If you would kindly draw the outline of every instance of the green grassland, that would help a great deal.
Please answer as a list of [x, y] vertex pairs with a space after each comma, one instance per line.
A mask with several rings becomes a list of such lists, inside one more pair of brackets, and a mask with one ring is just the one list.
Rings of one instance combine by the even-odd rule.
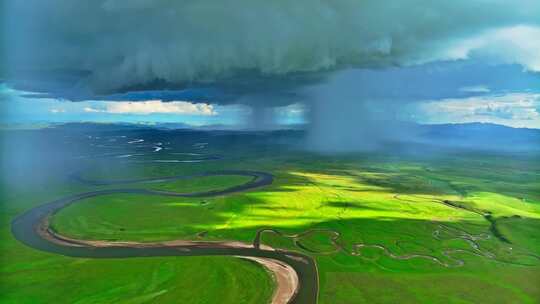
[[[537, 155], [492, 155], [484, 153], [456, 153], [430, 158], [406, 156], [364, 154], [329, 156], [294, 152], [280, 153], [252, 151], [234, 151], [235, 158], [196, 163], [166, 163], [102, 164], [97, 160], [86, 160], [83, 176], [90, 179], [130, 179], [179, 175], [226, 169], [267, 171], [275, 176], [273, 185], [241, 193], [209, 198], [190, 198], [121, 194], [107, 195], [83, 200], [60, 211], [52, 219], [52, 228], [62, 234], [79, 238], [102, 240], [129, 240], [146, 242], [178, 239], [251, 241], [260, 228], [275, 228], [285, 235], [263, 232], [262, 242], [273, 247], [300, 251], [316, 258], [320, 279], [319, 303], [536, 303], [540, 302], [540, 196], [540, 161]], [[254, 263], [230, 257], [198, 257], [111, 259], [77, 259], [44, 253], [28, 248], [14, 240], [9, 231], [10, 220], [18, 214], [44, 202], [70, 194], [119, 186], [89, 186], [64, 178], [68, 174], [49, 173], [55, 175], [20, 187], [2, 186], [3, 211], [0, 220], [0, 303], [265, 303], [271, 296], [273, 285], [271, 276]], [[193, 192], [222, 189], [249, 181], [245, 176], [213, 176], [163, 183], [139, 183], [120, 186], [184, 192]], [[495, 235], [494, 229], [505, 237], [506, 242]], [[491, 224], [484, 214], [489, 214], [496, 224]]]
[[272, 291], [271, 277], [259, 265], [230, 257], [200, 257], [164, 258], [149, 259], [145, 258], [135, 258], [123, 260], [103, 259], [72, 259], [60, 257], [38, 258], [40, 262], [21, 261], [25, 256], [10, 262], [11, 266], [2, 270], [10, 276], [2, 278], [2, 303], [153, 303], [157, 302], [174, 303], [261, 303], [269, 301]]
[[196, 177], [188, 179], [183, 179], [166, 182], [149, 182], [143, 183], [123, 184], [123, 186], [134, 188], [142, 188], [154, 190], [172, 191], [180, 193], [188, 193], [212, 191], [216, 191], [221, 190], [249, 182], [253, 178], [246, 176], [207, 176], [205, 177]]
[[[321, 277], [320, 303], [410, 303], [424, 302], [435, 303], [536, 303], [540, 298], [540, 261], [532, 255], [540, 255], [540, 244], [537, 233], [540, 223], [540, 186], [537, 172], [540, 165], [530, 158], [499, 161], [497, 156], [462, 155], [434, 160], [347, 157], [337, 158], [314, 156], [296, 159], [293, 153], [290, 158], [276, 157], [238, 162], [231, 161], [228, 165], [236, 169], [247, 168], [270, 171], [275, 177], [274, 185], [248, 192], [212, 198], [174, 198], [121, 194], [86, 199], [59, 212], [52, 221], [53, 229], [68, 236], [91, 239], [147, 241], [181, 239], [208, 240], [239, 240], [250, 242], [259, 228], [270, 227], [292, 235], [315, 229], [320, 229], [298, 238], [263, 233], [263, 244], [300, 251], [316, 257]], [[474, 211], [489, 212], [496, 221], [497, 228], [512, 244], [503, 242], [490, 233], [490, 222]], [[424, 258], [399, 259], [390, 256], [372, 244], [383, 246], [395, 256], [419, 255], [436, 257], [443, 265]], [[208, 170], [223, 163], [189, 165], [187, 172]], [[183, 192], [191, 186], [178, 180], [166, 189]], [[215, 179], [204, 185], [223, 189], [230, 180]], [[479, 250], [474, 251], [466, 236], [478, 238]], [[170, 166], [165, 166], [163, 175], [184, 172], [181, 165], [173, 172]], [[445, 199], [465, 208], [454, 208], [444, 204]], [[339, 233], [339, 238], [334, 242], [329, 231]], [[449, 255], [444, 252], [450, 249], [459, 250]], [[158, 176], [160, 165], [152, 168]], [[117, 178], [128, 178], [118, 173]]]
[[87, 259], [73, 258], [37, 251], [21, 244], [10, 235], [10, 220], [17, 214], [38, 204], [72, 193], [88, 191], [87, 187], [65, 184], [65, 178], [45, 177], [35, 184], [28, 183], [34, 191], [25, 191], [10, 187], [9, 192], [4, 184], [2, 188], [2, 213], [0, 219], [0, 303], [170, 303], [250, 303], [255, 304], [268, 302], [271, 296], [273, 283], [271, 275], [258, 265], [252, 262], [231, 257], [173, 257], [151, 258], [109, 259]]

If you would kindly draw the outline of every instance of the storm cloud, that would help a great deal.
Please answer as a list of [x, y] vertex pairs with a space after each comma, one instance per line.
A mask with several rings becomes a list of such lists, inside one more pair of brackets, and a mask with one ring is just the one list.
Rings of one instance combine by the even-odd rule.
[[413, 0], [406, 1], [346, 0], [325, 1], [313, 0], [284, 1], [242, 0], [190, 0], [180, 1], [158, 0], [103, 0], [99, 1], [41, 0], [14, 1], [6, 0], [4, 12], [4, 41], [8, 84], [37, 96], [72, 100], [139, 101], [186, 101], [209, 104], [241, 104], [251, 106], [253, 115], [248, 123], [254, 129], [272, 127], [275, 123], [272, 115], [277, 107], [299, 104], [306, 108], [305, 114], [310, 130], [311, 146], [359, 146], [372, 146], [376, 142], [403, 134], [403, 127], [395, 125], [403, 116], [400, 110], [403, 105], [420, 100], [435, 100], [447, 98], [463, 98], [506, 90], [522, 90], [538, 84], [540, 68], [540, 2], [536, 0], [463, 0], [447, 1]]
[[[69, 71], [78, 73], [75, 86], [87, 88], [93, 92], [113, 92], [132, 87], [155, 86], [163, 82], [177, 84], [212, 83], [238, 76], [247, 72], [270, 76], [331, 70], [349, 66], [371, 67], [418, 64], [438, 60], [461, 59], [479, 53], [493, 43], [506, 43], [510, 52], [513, 43], [519, 43], [537, 33], [540, 13], [540, 2], [532, 0], [507, 1], [461, 0], [451, 2], [418, 0], [404, 1], [365, 1], [347, 0], [325, 1], [302, 0], [296, 1], [229, 0], [223, 1], [186, 1], [150, 0], [124, 1], [114, 0], [98, 1], [40, 0], [8, 1], [5, 12], [7, 19], [6, 43], [9, 68], [12, 73], [23, 71]], [[505, 62], [519, 63], [531, 70], [539, 70], [536, 54], [532, 51], [513, 54], [488, 54]]]

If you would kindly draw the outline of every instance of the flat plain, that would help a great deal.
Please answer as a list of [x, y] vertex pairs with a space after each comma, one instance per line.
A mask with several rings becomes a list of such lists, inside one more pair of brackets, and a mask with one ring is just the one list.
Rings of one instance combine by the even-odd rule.
[[[274, 180], [271, 185], [232, 194], [208, 197], [162, 197], [153, 195], [118, 193], [83, 199], [55, 213], [50, 220], [51, 230], [74, 239], [148, 242], [178, 240], [211, 241], [239, 241], [250, 244], [260, 231], [262, 244], [283, 250], [298, 251], [316, 260], [319, 278], [318, 303], [537, 303], [540, 299], [540, 158], [534, 153], [506, 154], [458, 149], [449, 151], [418, 146], [407, 154], [390, 148], [383, 153], [316, 154], [298, 150], [283, 143], [283, 133], [269, 133], [264, 141], [253, 140], [253, 135], [214, 134], [210, 132], [179, 132], [148, 130], [80, 131], [67, 134], [60, 129], [41, 132], [44, 147], [65, 146], [64, 154], [44, 164], [40, 159], [47, 159], [46, 149], [21, 153], [19, 163], [12, 162], [13, 176], [3, 179], [2, 194], [0, 289], [2, 303], [23, 303], [264, 303], [270, 300], [274, 286], [272, 275], [255, 263], [230, 256], [164, 257], [108, 259], [81, 259], [41, 252], [20, 244], [10, 233], [10, 222], [21, 212], [63, 196], [89, 191], [119, 188], [136, 188], [187, 193], [222, 190], [249, 182], [250, 178], [242, 175], [204, 176], [173, 180], [159, 180], [165, 177], [190, 175], [223, 170], [252, 170], [273, 174]], [[231, 136], [244, 144], [232, 145]], [[34, 136], [29, 132], [17, 137]]]

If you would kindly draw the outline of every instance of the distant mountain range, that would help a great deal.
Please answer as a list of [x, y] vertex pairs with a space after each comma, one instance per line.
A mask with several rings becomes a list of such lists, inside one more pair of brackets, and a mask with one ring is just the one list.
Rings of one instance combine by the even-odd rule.
[[[416, 144], [458, 148], [468, 148], [484, 150], [519, 151], [540, 151], [540, 129], [515, 128], [488, 123], [442, 124], [426, 125], [406, 123], [403, 128], [409, 130], [404, 137], [394, 140], [400, 144], [414, 143]], [[143, 131], [147, 133], [153, 130], [171, 132], [175, 130], [202, 132], [217, 132], [221, 134], [233, 133], [238, 134], [262, 134], [273, 135], [283, 138], [291, 137], [298, 141], [306, 131], [300, 126], [294, 126], [287, 130], [260, 131], [238, 130], [226, 125], [218, 125], [198, 127], [194, 127], [181, 123], [159, 123], [137, 124], [123, 123], [119, 124], [107, 123], [66, 123], [60, 124], [39, 125], [38, 128], [44, 128], [69, 131], [70, 133], [87, 132]], [[20, 126], [11, 126], [6, 129], [36, 129], [36, 127]]]
[[417, 141], [447, 146], [464, 147], [471, 147], [490, 150], [494, 149], [501, 150], [540, 150], [540, 129], [515, 128], [489, 123], [466, 123], [463, 124], [418, 125], [419, 134]]

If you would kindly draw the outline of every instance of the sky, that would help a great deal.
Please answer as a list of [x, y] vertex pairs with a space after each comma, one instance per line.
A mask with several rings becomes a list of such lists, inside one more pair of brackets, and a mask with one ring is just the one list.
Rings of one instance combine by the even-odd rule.
[[[0, 87], [0, 99], [3, 103], [3, 124], [38, 124], [84, 122], [109, 123], [136, 123], [147, 124], [174, 123], [180, 126], [191, 127], [212, 126], [230, 128], [249, 128], [252, 109], [244, 105], [215, 105], [203, 102], [177, 101], [163, 101], [159, 99], [150, 99], [142, 101], [121, 101], [89, 100], [74, 102], [68, 100], [55, 98], [41, 98], [25, 97], [30, 92], [18, 91], [2, 83]], [[293, 104], [286, 106], [272, 108], [277, 124], [285, 128], [305, 124], [303, 106], [297, 104]]]
[[194, 126], [235, 126], [239, 128], [266, 129], [302, 125], [319, 141], [339, 136], [343, 142], [359, 136], [350, 130], [359, 130], [363, 137], [376, 137], [371, 130], [382, 129], [378, 134], [401, 134], [390, 122], [403, 121], [433, 124], [478, 122], [495, 123], [513, 127], [540, 128], [540, 2], [536, 0], [376, 1], [337, 0], [329, 2], [308, 0], [288, 1], [236, 0], [219, 1], [209, 0], [172, 2], [164, 0], [98, 0], [82, 4], [67, 0], [25, 1], [6, 0], [3, 7], [2, 60], [0, 96], [4, 123], [61, 122], [79, 121], [153, 123], [169, 122]]

